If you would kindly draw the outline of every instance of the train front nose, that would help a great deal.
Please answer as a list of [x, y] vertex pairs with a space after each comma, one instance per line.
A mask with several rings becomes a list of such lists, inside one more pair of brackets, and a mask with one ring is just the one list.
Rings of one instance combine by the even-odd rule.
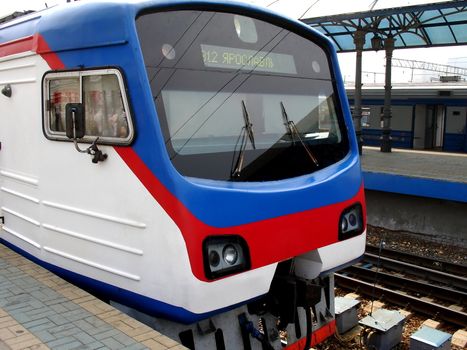
[[354, 237], [320, 248], [314, 250], [296, 257], [295, 260], [295, 274], [302, 278], [309, 279], [313, 279], [321, 275], [333, 272], [355, 263], [364, 254], [366, 241], [366, 229], [364, 232]]

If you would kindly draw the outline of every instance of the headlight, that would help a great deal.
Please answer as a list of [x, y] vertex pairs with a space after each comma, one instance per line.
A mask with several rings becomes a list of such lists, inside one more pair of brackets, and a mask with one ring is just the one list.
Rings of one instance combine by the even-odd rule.
[[339, 237], [338, 235], [339, 240], [342, 240], [350, 238], [360, 234], [363, 232], [363, 220], [362, 207], [360, 204], [356, 204], [344, 210], [340, 217], [339, 224]]
[[209, 253], [209, 262], [210, 266], [216, 267], [219, 265], [220, 261], [220, 257], [217, 251], [213, 250], [212, 249]]
[[341, 230], [342, 232], [346, 232], [348, 229], [348, 221], [346, 217], [342, 217], [341, 220]]
[[206, 238], [203, 244], [204, 262], [205, 271], [206, 275], [209, 279], [213, 279], [247, 270], [248, 270], [250, 266], [248, 250], [246, 243], [240, 236], [217, 236]]
[[232, 245], [227, 245], [223, 250], [223, 258], [226, 263], [230, 265], [234, 265], [237, 262], [239, 253], [238, 254], [238, 250]]

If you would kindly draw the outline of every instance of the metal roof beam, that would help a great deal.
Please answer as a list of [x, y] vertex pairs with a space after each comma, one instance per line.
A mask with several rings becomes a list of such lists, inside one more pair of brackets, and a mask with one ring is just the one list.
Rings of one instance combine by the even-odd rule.
[[[360, 12], [348, 13], [336, 15], [332, 15], [310, 18], [301, 19], [301, 21], [307, 24], [315, 24], [319, 23], [328, 22], [340, 21], [348, 19], [359, 19], [363, 18], [372, 17], [391, 16], [395, 14], [407, 13], [420, 11], [441, 10], [439, 9], [453, 8], [464, 9], [467, 5], [467, 1], [463, 0], [456, 0], [452, 1], [448, 1], [440, 3], [429, 4], [421, 5], [417, 5], [402, 7]], [[457, 2], [459, 6], [456, 6]]]
[[438, 72], [447, 74], [467, 76], [467, 69], [459, 67], [428, 62], [422, 61], [393, 58], [392, 61], [392, 65], [395, 67], [399, 67], [403, 68], [423, 70], [430, 71]]
[[[461, 28], [454, 26], [465, 26], [467, 22], [467, 0], [413, 6], [357, 13], [351, 13], [339, 15], [305, 19], [303, 21], [313, 27], [318, 28], [336, 42], [339, 40], [339, 47], [346, 47], [338, 52], [350, 52], [356, 50], [353, 40], [354, 33], [358, 30], [385, 38], [392, 37], [397, 39], [396, 48], [408, 48], [457, 45], [467, 45], [467, 40], [464, 35], [459, 33]], [[371, 50], [367, 45], [362, 49], [366, 51]], [[415, 34], [419, 39], [409, 37]], [[333, 27], [332, 31], [327, 29]]]

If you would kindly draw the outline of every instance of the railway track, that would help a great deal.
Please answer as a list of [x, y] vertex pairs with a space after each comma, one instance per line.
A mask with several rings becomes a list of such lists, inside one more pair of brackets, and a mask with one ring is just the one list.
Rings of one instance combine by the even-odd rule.
[[[438, 263], [431, 259], [421, 258], [424, 262], [417, 261], [415, 256], [409, 254], [409, 258], [413, 263], [404, 262], [402, 257], [390, 252], [393, 258], [381, 257], [367, 252], [360, 263], [335, 274], [336, 285], [342, 288], [351, 290], [416, 312], [463, 327], [467, 327], [467, 313], [465, 312], [467, 296], [467, 278], [443, 271], [453, 271], [462, 272], [462, 267], [450, 266], [455, 264], [447, 264], [442, 266], [443, 261]], [[430, 264], [438, 269], [424, 267]]]
[[362, 262], [367, 264], [371, 267], [375, 267], [377, 266], [382, 269], [416, 277], [425, 281], [434, 282], [454, 288], [462, 291], [467, 292], [467, 278], [450, 273], [440, 271], [421, 266], [417, 264], [410, 263], [369, 253], [365, 253]]
[[[381, 251], [381, 256], [392, 259], [402, 261], [431, 269], [440, 271], [452, 274], [463, 277], [467, 277], [467, 265], [454, 264], [449, 262], [421, 256], [414, 254], [386, 248], [382, 248]], [[379, 247], [370, 245], [366, 245], [366, 253], [377, 255], [379, 255]]]

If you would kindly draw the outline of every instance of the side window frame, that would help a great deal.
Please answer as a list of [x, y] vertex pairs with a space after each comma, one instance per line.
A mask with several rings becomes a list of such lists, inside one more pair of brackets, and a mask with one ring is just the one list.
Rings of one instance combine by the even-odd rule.
[[50, 116], [51, 111], [50, 92], [50, 81], [54, 80], [72, 78], [78, 78], [79, 84], [79, 103], [84, 104], [84, 95], [83, 78], [86, 77], [110, 75], [116, 77], [117, 79], [128, 128], [128, 135], [124, 137], [103, 136], [86, 134], [79, 142], [86, 143], [92, 143], [98, 138], [97, 144], [118, 145], [130, 145], [134, 139], [135, 133], [131, 107], [128, 99], [125, 81], [122, 72], [117, 68], [96, 68], [98, 69], [55, 71], [49, 71], [45, 73], [42, 79], [42, 121], [43, 133], [47, 139], [57, 141], [73, 141], [67, 137], [65, 132], [52, 130]]

